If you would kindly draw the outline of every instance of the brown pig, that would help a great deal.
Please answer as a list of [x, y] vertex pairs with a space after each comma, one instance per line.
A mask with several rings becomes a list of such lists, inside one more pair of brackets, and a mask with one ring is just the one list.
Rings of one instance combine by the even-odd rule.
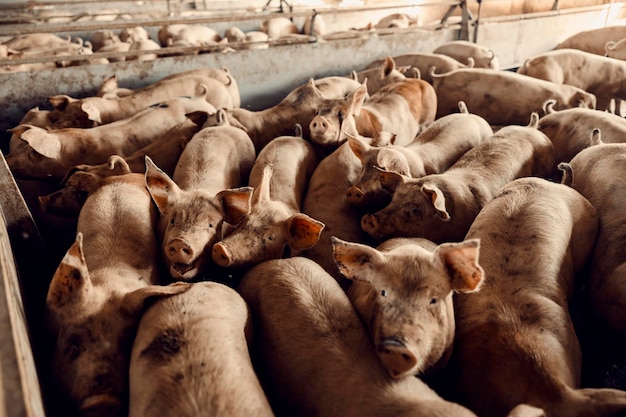
[[572, 417], [609, 416], [626, 408], [626, 390], [580, 388], [581, 374], [581, 350], [569, 309], [575, 292], [575, 281], [592, 251], [598, 227], [598, 217], [595, 209], [581, 194], [566, 186], [537, 177], [518, 179], [503, 187], [495, 198], [484, 207], [470, 228], [466, 239], [481, 239], [480, 263], [485, 272], [486, 279], [480, 291], [472, 294], [459, 294], [455, 300], [457, 322], [456, 341], [450, 364], [452, 389], [457, 393], [453, 397], [482, 417], [503, 416], [521, 404], [543, 409], [546, 417]]
[[[285, 136], [274, 139], [259, 153], [251, 172], [248, 185], [254, 188], [249, 213], [234, 227], [232, 231], [212, 247], [212, 257], [214, 262], [222, 267], [249, 267], [264, 260], [283, 257], [288, 246], [291, 251], [301, 251], [313, 247], [318, 241], [324, 225], [320, 222], [301, 212], [301, 204], [308, 180], [318, 163], [313, 146], [301, 137], [301, 128], [294, 136]], [[227, 203], [225, 209], [228, 217], [230, 208]]]
[[319, 103], [326, 98], [342, 98], [360, 86], [359, 82], [347, 77], [332, 76], [321, 78], [317, 80], [309, 79], [308, 82], [294, 89], [276, 105], [260, 111], [253, 111], [242, 108], [237, 108], [227, 112], [231, 124], [240, 127], [246, 131], [254, 143], [257, 154], [270, 141], [278, 136], [290, 135], [294, 124], [300, 124], [303, 129], [303, 137], [308, 140], [310, 138], [309, 125], [315, 115]]
[[626, 71], [626, 61], [599, 55], [575, 49], [555, 49], [535, 56], [525, 61], [519, 68], [517, 72], [528, 76], [561, 84], [571, 85], [587, 91], [596, 96], [596, 109], [607, 109], [612, 98], [626, 100], [626, 85], [622, 82]]
[[44, 196], [37, 198], [45, 212], [73, 216], [77, 215], [89, 192], [93, 191], [100, 183], [102, 179], [109, 176], [126, 174], [132, 172], [141, 173], [145, 172], [145, 155], [149, 156], [157, 166], [169, 175], [172, 175], [182, 151], [190, 139], [201, 128], [190, 119], [170, 129], [152, 143], [126, 157], [118, 155], [111, 155], [106, 163], [95, 165], [80, 164], [71, 168], [62, 181], [63, 188]]
[[437, 97], [432, 85], [420, 79], [406, 78], [387, 84], [366, 100], [368, 94], [367, 87], [365, 82], [345, 98], [326, 100], [318, 106], [317, 115], [310, 121], [311, 141], [326, 151], [332, 151], [347, 140], [346, 134], [366, 136], [372, 138], [378, 138], [383, 131], [395, 134], [394, 144], [403, 146], [413, 141], [424, 125], [435, 120], [437, 104]]
[[407, 78], [407, 73], [410, 69], [409, 77], [416, 78], [420, 78], [419, 70], [415, 68], [411, 69], [410, 67], [397, 67], [392, 57], [388, 55], [379, 67], [351, 73], [352, 78], [356, 80], [360, 83], [366, 82], [368, 94], [373, 94], [389, 83]]
[[540, 112], [545, 101], [551, 99], [556, 100], [555, 110], [584, 106], [590, 108], [596, 108], [596, 99], [594, 95], [580, 88], [570, 85], [556, 83], [527, 76], [513, 72], [483, 68], [468, 68], [455, 70], [447, 73], [431, 73], [433, 84], [438, 96], [437, 118], [458, 110], [458, 101], [464, 101], [472, 112], [484, 118], [492, 125], [526, 124], [532, 112]]
[[[415, 53], [411, 54], [392, 56], [396, 65], [401, 67], [406, 66], [418, 69], [420, 73], [420, 78], [432, 84], [433, 80], [430, 74], [432, 68], [434, 67], [437, 73], [446, 73], [461, 68], [474, 67], [473, 58], [469, 58], [470, 65], [466, 65], [451, 57], [443, 54], [427, 53]], [[378, 68], [384, 63], [384, 60], [376, 60], [369, 64], [365, 69]]]
[[237, 289], [250, 306], [255, 335], [253, 355], [259, 370], [259, 376], [277, 416], [372, 417], [416, 417], [421, 416], [444, 417], [470, 417], [475, 415], [457, 404], [445, 400], [421, 380], [413, 376], [397, 379], [390, 377], [381, 364], [363, 326], [348, 297], [335, 280], [315, 262], [306, 258], [294, 257], [286, 259], [269, 260], [257, 265], [247, 272]]
[[[207, 125], [194, 135], [183, 151], [171, 178], [161, 170], [147, 157], [146, 178], [147, 186], [159, 210], [160, 216], [158, 232], [162, 245], [163, 256], [171, 277], [176, 280], [190, 280], [198, 278], [207, 270], [211, 262], [211, 249], [214, 243], [220, 239], [224, 219], [231, 224], [237, 224], [249, 211], [250, 200], [253, 189], [249, 187], [242, 187], [247, 181], [256, 157], [253, 143], [245, 132], [230, 125], [221, 108], [217, 114], [216, 125]], [[224, 209], [230, 207], [228, 214]]]
[[538, 115], [533, 112], [530, 124], [526, 126], [511, 125], [503, 128], [465, 153], [452, 167], [440, 174], [433, 174], [414, 179], [394, 173], [381, 171], [381, 185], [394, 194], [390, 204], [374, 214], [366, 214], [362, 219], [362, 228], [375, 239], [381, 241], [391, 237], [422, 237], [438, 243], [462, 240], [476, 216], [485, 204], [493, 198], [500, 188], [516, 178], [528, 176], [548, 177], [552, 172], [555, 164], [552, 144], [548, 138], [537, 129]]
[[190, 289], [183, 293], [156, 301], [142, 316], [132, 350], [129, 378], [130, 393], [129, 400], [129, 417], [151, 417], [157, 415], [164, 417], [239, 416], [270, 417], [274, 416], [251, 362], [247, 341], [251, 339], [251, 319], [247, 304], [235, 290], [222, 284], [214, 282], [200, 282], [191, 285]]
[[215, 108], [204, 100], [204, 94], [193, 98], [183, 97], [168, 100], [147, 108], [127, 119], [90, 129], [72, 128], [48, 130], [27, 125], [20, 125], [13, 129], [28, 146], [6, 156], [7, 162], [15, 176], [48, 180], [61, 180], [72, 166], [83, 164], [104, 164], [111, 155], [127, 156], [153, 142], [170, 129], [185, 121], [189, 112], [200, 110], [215, 113]]
[[108, 178], [104, 184], [88, 197], [78, 218], [76, 239], [60, 263], [51, 281], [46, 300], [49, 327], [56, 340], [52, 362], [52, 374], [61, 393], [69, 398], [80, 416], [94, 416], [109, 417], [126, 415], [127, 384], [128, 364], [135, 330], [142, 312], [144, 302], [148, 297], [174, 294], [187, 290], [186, 284], [167, 286], [160, 285], [160, 258], [154, 231], [157, 215], [141, 173]]
[[55, 109], [62, 112], [55, 124], [55, 128], [72, 127], [92, 127], [113, 122], [129, 117], [139, 111], [159, 102], [181, 96], [196, 96], [204, 83], [207, 88], [208, 93], [205, 97], [207, 102], [217, 108], [233, 108], [238, 106], [240, 102], [239, 89], [235, 79], [226, 68], [204, 68], [173, 74], [147, 86], [133, 91], [132, 94], [109, 98], [97, 97], [88, 97], [81, 99], [74, 99], [66, 95], [51, 96], [47, 99]]
[[334, 257], [339, 269], [345, 277], [353, 281], [348, 290], [348, 295], [367, 330], [383, 366], [392, 377], [401, 378], [412, 375], [431, 374], [440, 370], [446, 365], [452, 352], [455, 330], [453, 302], [453, 293], [458, 292], [466, 293], [478, 291], [485, 275], [478, 262], [479, 252], [479, 239], [469, 240], [459, 243], [444, 243], [439, 245], [422, 238], [398, 238], [387, 240], [376, 248], [357, 243], [352, 243], [333, 238]]
[[470, 113], [463, 102], [459, 102], [460, 113], [446, 115], [430, 124], [410, 143], [405, 146], [390, 145], [384, 146], [371, 146], [355, 137], [349, 137], [349, 143], [352, 150], [361, 162], [361, 172], [360, 176], [347, 191], [347, 198], [350, 203], [362, 208], [377, 209], [381, 208], [389, 202], [390, 196], [380, 185], [379, 169], [417, 178], [431, 174], [442, 173], [460, 158], [467, 151], [493, 134], [493, 130], [486, 120], [479, 116]]
[[626, 304], [626, 288], [624, 282], [626, 259], [623, 249], [623, 242], [626, 235], [626, 218], [623, 208], [626, 191], [623, 186], [623, 177], [626, 165], [626, 143], [602, 143], [583, 150], [569, 162], [569, 177], [564, 175], [564, 182], [579, 192], [590, 201], [597, 210], [600, 221], [600, 229], [591, 260], [585, 309], [590, 312], [589, 320], [595, 329], [602, 329], [602, 343], [607, 344], [601, 348], [607, 352], [607, 347], [612, 347], [611, 351], [619, 349], [622, 357], [626, 336], [626, 322], [624, 315]]

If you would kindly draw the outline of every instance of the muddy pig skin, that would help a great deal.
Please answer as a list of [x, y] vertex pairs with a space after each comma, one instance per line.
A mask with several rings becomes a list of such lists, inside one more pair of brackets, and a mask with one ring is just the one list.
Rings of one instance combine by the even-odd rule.
[[259, 369], [259, 376], [277, 416], [372, 417], [424, 416], [441, 417], [469, 417], [475, 415], [466, 409], [443, 399], [421, 380], [413, 376], [397, 379], [392, 378], [382, 366], [362, 324], [350, 301], [335, 279], [314, 262], [306, 258], [294, 257], [260, 263], [247, 272], [237, 289], [250, 306], [255, 336], [253, 358]]
[[452, 352], [455, 330], [453, 303], [453, 293], [458, 292], [467, 293], [479, 290], [484, 274], [478, 262], [480, 240], [475, 240], [437, 245], [425, 239], [417, 238], [397, 238], [388, 240], [375, 248], [362, 244], [346, 242], [333, 237], [334, 257], [340, 271], [353, 282], [348, 291], [349, 297], [367, 329], [381, 362], [391, 377], [398, 378], [413, 375], [431, 374], [440, 370], [446, 365]]
[[159, 300], [147, 309], [140, 321], [131, 356], [129, 380], [130, 388], [129, 417], [186, 417], [209, 416], [232, 417], [270, 417], [274, 415], [252, 366], [247, 343], [250, 321], [247, 304], [234, 289], [214, 281], [194, 283], [185, 293]]
[[155, 235], [156, 212], [145, 187], [142, 173], [107, 178], [101, 186], [88, 197], [79, 215], [76, 239], [60, 263], [51, 281], [46, 300], [48, 325], [56, 341], [52, 362], [52, 375], [60, 392], [71, 401], [80, 416], [91, 417], [113, 417], [126, 415], [128, 389], [127, 382], [128, 366], [133, 338], [146, 299], [183, 292], [188, 288], [187, 284], [167, 286], [160, 285], [161, 267]]

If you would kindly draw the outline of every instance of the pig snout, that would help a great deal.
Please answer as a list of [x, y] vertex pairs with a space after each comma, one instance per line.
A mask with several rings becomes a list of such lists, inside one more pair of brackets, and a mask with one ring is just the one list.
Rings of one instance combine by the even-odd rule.
[[371, 214], [365, 214], [361, 220], [361, 226], [364, 231], [369, 234], [373, 236], [377, 234], [379, 228], [378, 221], [375, 215]]
[[79, 408], [80, 417], [118, 417], [122, 415], [122, 403], [120, 399], [110, 394], [101, 394], [88, 397], [84, 399]]
[[169, 240], [165, 247], [165, 253], [168, 261], [171, 263], [170, 268], [170, 272], [173, 277], [182, 279], [193, 278], [197, 272], [197, 260], [200, 254], [185, 240], [180, 238], [176, 238]]
[[231, 266], [234, 262], [234, 260], [231, 252], [225, 244], [218, 242], [213, 246], [212, 251], [212, 255], [213, 261], [217, 264], [222, 267], [227, 267]]
[[350, 204], [359, 205], [363, 202], [364, 197], [365, 193], [361, 188], [355, 186], [351, 186], [347, 191], [346, 193], [347, 199]]
[[408, 374], [417, 365], [417, 359], [415, 355], [406, 345], [402, 340], [396, 337], [389, 337], [380, 342], [378, 346], [378, 351], [380, 359], [383, 365], [388, 371], [391, 376], [395, 378], [399, 378]]
[[311, 135], [316, 136], [324, 136], [328, 130], [330, 125], [327, 119], [322, 116], [315, 116], [312, 120], [309, 127], [310, 127]]

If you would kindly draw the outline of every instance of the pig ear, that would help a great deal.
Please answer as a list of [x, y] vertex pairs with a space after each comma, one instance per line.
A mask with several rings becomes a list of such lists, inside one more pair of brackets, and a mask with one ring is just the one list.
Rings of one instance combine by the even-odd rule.
[[174, 181], [170, 179], [168, 175], [155, 165], [149, 156], [145, 156], [146, 167], [145, 178], [146, 185], [148, 190], [160, 213], [163, 214], [167, 211], [168, 201], [171, 197], [177, 198], [180, 193], [180, 189]]
[[384, 261], [382, 254], [376, 249], [364, 244], [347, 242], [333, 236], [331, 238], [335, 263], [340, 272], [348, 279], [353, 280], [369, 282], [368, 275], [364, 272], [370, 265]]
[[359, 160], [363, 161], [363, 156], [365, 152], [370, 149], [369, 145], [357, 137], [345, 133], [348, 138], [348, 142], [349, 146], [353, 152]]
[[53, 310], [58, 310], [69, 304], [76, 303], [84, 299], [86, 295], [92, 286], [83, 251], [83, 235], [78, 231], [75, 241], [66, 253], [56, 270], [49, 287], [46, 300], [47, 306]]
[[270, 201], [270, 185], [271, 179], [273, 175], [273, 164], [266, 164], [263, 169], [262, 173], [262, 177], [260, 182], [255, 189], [253, 193], [252, 200], [252, 204], [256, 206], [260, 204], [265, 201]]
[[317, 100], [325, 100], [325, 98], [320, 90], [316, 86], [313, 78], [309, 78], [308, 83], [307, 81], [307, 86], [313, 93]]
[[46, 99], [52, 106], [55, 110], [64, 111], [69, 104], [78, 100], [67, 95], [54, 95], [56, 96], [51, 96]]
[[405, 177], [401, 174], [395, 172], [389, 171], [384, 170], [378, 167], [374, 167], [379, 173], [379, 179], [381, 187], [385, 190], [393, 194], [398, 186], [398, 185], [406, 181]]
[[349, 114], [353, 115], [358, 117], [360, 113], [362, 106], [366, 99], [368, 95], [367, 86], [367, 78], [365, 78], [361, 86], [351, 93], [348, 98], [349, 108]]
[[84, 113], [86, 115], [87, 119], [93, 121], [94, 123], [99, 125], [102, 124], [101, 114], [99, 109], [90, 102], [85, 102], [81, 104], [81, 109]]
[[241, 221], [243, 217], [250, 213], [252, 197], [254, 189], [251, 187], [239, 187], [241, 188], [229, 189], [221, 191], [215, 197], [220, 201], [225, 214], [224, 220], [228, 223], [233, 224], [237, 224]]
[[103, 81], [99, 89], [99, 93], [103, 94], [112, 92], [118, 88], [119, 88], [118, 80], [116, 75], [112, 75]]
[[123, 300], [122, 307], [125, 312], [133, 317], [137, 317], [143, 313], [145, 307], [145, 303], [149, 298], [170, 296], [182, 293], [190, 289], [193, 284], [192, 283], [176, 282], [168, 285], [151, 285], [144, 287], [138, 289], [125, 295]]
[[436, 185], [432, 184], [423, 184], [421, 188], [422, 193], [430, 200], [433, 206], [438, 213], [440, 217], [443, 221], [450, 221], [451, 218], [449, 214], [446, 209], [445, 197], [443, 193]]
[[456, 243], [445, 243], [438, 246], [434, 251], [434, 255], [440, 259], [446, 267], [451, 278], [451, 285], [453, 289], [458, 292], [468, 293], [478, 291], [484, 281], [484, 271], [478, 262], [479, 255], [480, 239], [469, 239], [462, 242]]
[[325, 226], [324, 224], [314, 219], [303, 213], [297, 213], [288, 220], [288, 243], [293, 250], [303, 250], [308, 249], [316, 245], [319, 240], [321, 233]]
[[32, 126], [21, 133], [20, 138], [29, 144], [34, 151], [50, 159], [59, 159], [61, 151], [61, 143], [56, 137], [45, 130], [37, 127]]
[[395, 62], [391, 56], [387, 56], [381, 68], [381, 78], [384, 78], [388, 76], [396, 67]]

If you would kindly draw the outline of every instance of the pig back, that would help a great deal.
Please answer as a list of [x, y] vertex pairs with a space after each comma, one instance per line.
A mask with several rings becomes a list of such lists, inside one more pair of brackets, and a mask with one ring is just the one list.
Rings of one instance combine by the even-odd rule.
[[130, 386], [129, 417], [161, 415], [160, 416], [248, 416], [271, 417], [273, 413], [253, 368], [248, 349], [246, 334], [249, 330], [249, 317], [247, 304], [235, 290], [215, 282], [197, 282], [186, 292], [156, 301], [144, 314], [140, 322], [133, 347], [130, 363]]

